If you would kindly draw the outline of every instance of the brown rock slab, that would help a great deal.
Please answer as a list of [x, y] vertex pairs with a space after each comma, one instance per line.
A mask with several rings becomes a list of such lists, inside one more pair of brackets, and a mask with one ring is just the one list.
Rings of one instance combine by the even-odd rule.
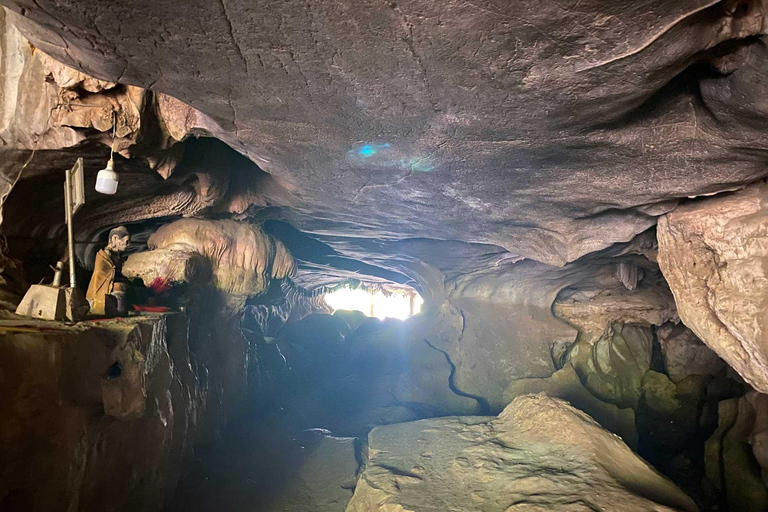
[[0, 510], [11, 512], [43, 512], [57, 510], [100, 511], [107, 510], [160, 510], [181, 476], [182, 467], [199, 432], [200, 423], [211, 403], [206, 383], [207, 371], [190, 358], [187, 320], [180, 315], [149, 315], [130, 319], [68, 325], [59, 322], [7, 321], [0, 322], [0, 407], [4, 412], [0, 420]]

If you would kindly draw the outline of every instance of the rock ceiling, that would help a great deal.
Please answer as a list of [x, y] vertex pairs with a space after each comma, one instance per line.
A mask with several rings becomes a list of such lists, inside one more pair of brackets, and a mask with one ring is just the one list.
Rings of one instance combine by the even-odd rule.
[[45, 53], [99, 79], [137, 86], [177, 98], [203, 113], [206, 122], [195, 128], [223, 140], [268, 173], [290, 196], [290, 202], [270, 213], [307, 232], [325, 236], [394, 240], [416, 238], [491, 244], [512, 254], [559, 266], [618, 242], [625, 242], [656, 224], [656, 217], [674, 208], [679, 199], [737, 188], [766, 175], [766, 105], [765, 8], [761, 1], [662, 0], [634, 1], [568, 0], [537, 2], [491, 0], [311, 2], [294, 0], [189, 0], [184, 2], [67, 0], [2, 0], [22, 34]]

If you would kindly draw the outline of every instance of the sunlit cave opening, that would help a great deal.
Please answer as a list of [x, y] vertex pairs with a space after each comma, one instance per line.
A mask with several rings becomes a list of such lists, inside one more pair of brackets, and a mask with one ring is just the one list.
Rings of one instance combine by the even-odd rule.
[[353, 287], [345, 285], [324, 295], [325, 303], [334, 310], [359, 311], [367, 316], [381, 319], [390, 318], [404, 320], [419, 313], [424, 302], [423, 298], [414, 290], [402, 289], [389, 290], [384, 288]]

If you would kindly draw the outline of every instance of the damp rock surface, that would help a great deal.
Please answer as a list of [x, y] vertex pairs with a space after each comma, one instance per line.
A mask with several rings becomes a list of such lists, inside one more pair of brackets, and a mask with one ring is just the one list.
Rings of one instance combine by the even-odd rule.
[[707, 477], [722, 495], [729, 511], [762, 512], [768, 508], [768, 496], [767, 479], [768, 469], [765, 446], [766, 430], [766, 417], [768, 413], [768, 396], [751, 392], [740, 398], [733, 398], [721, 401], [718, 405], [718, 427], [706, 443], [705, 461]]
[[186, 319], [179, 315], [152, 316], [71, 326], [48, 322], [3, 321], [0, 327], [0, 406], [4, 412], [0, 427], [0, 510], [11, 512], [30, 512], [58, 510], [98, 511], [111, 510], [159, 511], [175, 487], [191, 454], [190, 449], [207, 423], [206, 414], [216, 409], [213, 402], [219, 398], [208, 389], [207, 369], [190, 356]]
[[369, 434], [368, 461], [346, 512], [435, 511], [455, 510], [492, 512], [499, 511], [568, 511], [609, 510], [619, 512], [645, 512], [698, 511], [690, 498], [636, 455], [616, 436], [604, 430], [586, 415], [561, 400], [541, 395], [518, 396], [498, 417], [451, 417], [378, 427]]

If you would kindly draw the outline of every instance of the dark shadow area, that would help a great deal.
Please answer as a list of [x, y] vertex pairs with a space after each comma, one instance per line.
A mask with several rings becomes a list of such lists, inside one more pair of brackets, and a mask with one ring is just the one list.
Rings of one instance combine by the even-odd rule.
[[265, 338], [252, 331], [247, 332], [251, 348], [249, 375], [250, 411], [227, 429], [220, 444], [208, 446], [198, 452], [191, 474], [182, 483], [168, 512], [216, 510], [275, 512], [343, 511], [355, 487], [367, 434], [374, 426], [448, 414], [445, 403], [431, 403], [426, 394], [408, 401], [402, 394], [420, 389], [444, 388], [447, 396], [450, 370], [443, 354], [413, 339], [412, 333], [423, 319], [417, 316], [405, 321], [369, 319], [359, 312], [338, 311], [334, 315], [316, 314], [285, 325], [274, 338]]

